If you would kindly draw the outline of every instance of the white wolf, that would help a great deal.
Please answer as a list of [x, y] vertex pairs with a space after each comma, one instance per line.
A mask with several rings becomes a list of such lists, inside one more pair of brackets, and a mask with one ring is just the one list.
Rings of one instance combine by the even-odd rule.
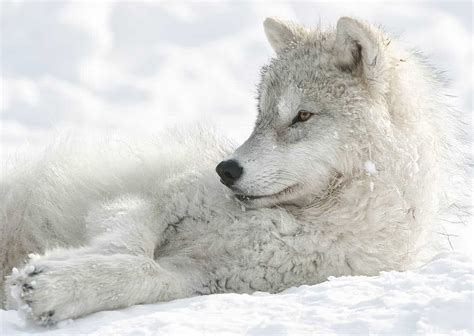
[[57, 150], [36, 164], [21, 167], [2, 181], [1, 265], [3, 277], [27, 258], [27, 263], [6, 277], [6, 294], [9, 305], [19, 308], [29, 318], [43, 325], [103, 310], [205, 294], [229, 292], [244, 293], [259, 291], [277, 292], [292, 286], [322, 282], [330, 276], [353, 275], [373, 275], [383, 270], [403, 270], [416, 258], [430, 231], [439, 207], [440, 172], [446, 160], [444, 155], [452, 114], [444, 102], [443, 89], [432, 70], [415, 54], [405, 52], [380, 29], [351, 18], [340, 18], [335, 29], [308, 28], [271, 18], [264, 22], [266, 35], [277, 56], [263, 68], [258, 100], [258, 116], [254, 130], [249, 139], [232, 153], [218, 141], [204, 135], [158, 145], [160, 154], [153, 156], [143, 155], [131, 146], [118, 146], [117, 154], [109, 159], [73, 154], [68, 150]]

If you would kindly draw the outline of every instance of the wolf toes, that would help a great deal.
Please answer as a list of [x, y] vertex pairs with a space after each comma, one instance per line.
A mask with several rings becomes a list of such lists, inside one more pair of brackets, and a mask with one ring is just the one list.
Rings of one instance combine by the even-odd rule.
[[14, 268], [11, 275], [7, 279], [7, 284], [9, 285], [11, 298], [15, 303], [20, 304], [22, 299], [30, 292], [33, 288], [34, 283], [31, 283], [30, 274], [35, 274], [35, 270], [34, 266], [27, 266], [19, 271], [18, 269]]
[[48, 303], [44, 298], [38, 285], [38, 276], [44, 272], [45, 268], [44, 266], [32, 265], [30, 264], [19, 270], [15, 268], [7, 279], [10, 291], [10, 305], [17, 308], [20, 314], [26, 319], [32, 320], [41, 325], [50, 326], [55, 323], [54, 319], [55, 311], [50, 309], [49, 310], [43, 309], [47, 307]]
[[40, 325], [47, 326], [52, 326], [56, 324], [57, 322], [54, 318], [55, 312], [54, 310], [50, 310], [39, 314], [39, 315], [36, 320]]

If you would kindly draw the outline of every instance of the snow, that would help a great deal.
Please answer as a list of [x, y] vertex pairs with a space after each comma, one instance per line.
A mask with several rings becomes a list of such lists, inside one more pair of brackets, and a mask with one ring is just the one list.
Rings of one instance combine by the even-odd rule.
[[465, 255], [451, 252], [440, 254], [427, 264], [417, 269], [405, 272], [382, 272], [379, 276], [367, 277], [362, 276], [331, 278], [326, 282], [317, 285], [292, 288], [278, 294], [256, 293], [252, 295], [222, 294], [183, 299], [165, 303], [135, 306], [120, 310], [99, 312], [86, 317], [61, 323], [58, 327], [47, 329], [29, 325], [19, 318], [15, 311], [0, 311], [0, 320], [2, 324], [2, 335], [74, 335], [78, 334], [97, 335], [238, 335], [273, 335], [346, 334], [438, 334], [473, 335], [473, 298], [474, 272], [472, 259]]
[[370, 175], [375, 175], [377, 172], [376, 165], [371, 161], [365, 161], [364, 166], [365, 171]]

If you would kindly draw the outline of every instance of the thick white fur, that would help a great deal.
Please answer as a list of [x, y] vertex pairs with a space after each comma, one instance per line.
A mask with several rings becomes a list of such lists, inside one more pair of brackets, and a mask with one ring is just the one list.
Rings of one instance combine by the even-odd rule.
[[[372, 275], [384, 270], [404, 270], [416, 259], [439, 212], [442, 172], [447, 169], [446, 148], [452, 143], [449, 130], [454, 118], [445, 102], [440, 84], [430, 69], [415, 55], [401, 50], [379, 29], [349, 18], [341, 18], [335, 30], [308, 29], [272, 19], [266, 19], [265, 30], [278, 56], [263, 72], [259, 98], [259, 114], [254, 132], [246, 142], [234, 152], [222, 140], [202, 131], [188, 136], [175, 133], [156, 142], [137, 144], [125, 140], [95, 145], [95, 149], [64, 143], [48, 151], [41, 159], [19, 165], [2, 178], [1, 201], [1, 277], [7, 276], [5, 291], [9, 305], [18, 308], [34, 321], [46, 325], [98, 311], [195, 295], [227, 292], [248, 293], [256, 290], [274, 292], [293, 286], [319, 283], [329, 276], [352, 275]], [[214, 171], [215, 165], [224, 158], [239, 160], [245, 172], [232, 191], [222, 185]], [[316, 113], [308, 122], [290, 126], [291, 120], [301, 108]], [[29, 253], [36, 253], [22, 266]], [[243, 195], [238, 201], [233, 194]]]

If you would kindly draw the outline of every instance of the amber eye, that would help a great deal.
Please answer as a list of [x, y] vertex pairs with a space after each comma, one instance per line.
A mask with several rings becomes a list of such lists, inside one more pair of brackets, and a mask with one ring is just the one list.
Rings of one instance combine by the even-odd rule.
[[302, 110], [298, 112], [298, 121], [303, 122], [308, 120], [313, 114], [307, 111]]
[[298, 122], [304, 122], [310, 119], [313, 115], [314, 114], [305, 110], [300, 110], [297, 115], [292, 121], [292, 125]]

